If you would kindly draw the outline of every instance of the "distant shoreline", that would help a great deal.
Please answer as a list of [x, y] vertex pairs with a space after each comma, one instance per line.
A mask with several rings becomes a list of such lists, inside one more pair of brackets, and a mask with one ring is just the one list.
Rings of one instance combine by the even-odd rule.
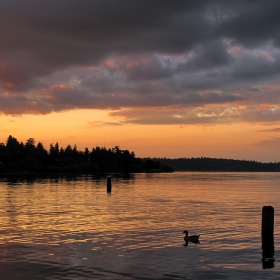
[[210, 171], [219, 172], [280, 172], [280, 162], [270, 163], [264, 163], [255, 161], [241, 160], [226, 159], [212, 158], [201, 157], [199, 158], [179, 158], [175, 159], [161, 158], [152, 158], [156, 161], [163, 165], [168, 165], [172, 167], [176, 171], [205, 171], [212, 172]]
[[135, 174], [159, 174], [180, 173], [277, 173], [280, 171], [234, 171], [214, 170], [176, 170], [172, 172], [157, 171], [153, 172], [149, 171], [147, 172], [141, 171], [143, 172], [117, 173], [74, 173], [35, 173], [29, 172], [31, 173], [25, 172], [10, 172], [0, 173], [0, 178], [12, 176], [16, 176], [23, 177], [27, 176], [36, 177], [70, 177], [89, 176], [104, 177], [104, 178], [108, 176], [119, 176]]
[[104, 147], [94, 147], [91, 151], [87, 148], [83, 151], [78, 150], [76, 146], [69, 145], [65, 148], [60, 147], [58, 143], [50, 145], [48, 151], [41, 142], [36, 143], [33, 138], [29, 138], [26, 143], [20, 142], [17, 139], [10, 135], [7, 139], [6, 143], [0, 143], [0, 174], [25, 174], [29, 175], [33, 174], [44, 175], [60, 174], [68, 176], [88, 174], [91, 175], [97, 174], [99, 175], [115, 173], [123, 174], [132, 173], [167, 173], [176, 171], [203, 172], [280, 172], [280, 162], [270, 163], [263, 163], [255, 161], [212, 158], [203, 157], [195, 158], [178, 158], [174, 159], [164, 158], [142, 158], [136, 157], [134, 151], [123, 150], [118, 146], [107, 149]]

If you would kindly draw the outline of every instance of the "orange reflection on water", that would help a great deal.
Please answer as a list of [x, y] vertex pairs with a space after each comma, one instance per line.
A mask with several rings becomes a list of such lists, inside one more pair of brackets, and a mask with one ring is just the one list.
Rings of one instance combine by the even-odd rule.
[[[132, 265], [137, 261], [141, 267], [150, 265], [165, 270], [164, 262], [171, 262], [173, 267], [177, 267], [179, 262], [181, 270], [186, 257], [190, 263], [188, 267], [210, 269], [218, 267], [225, 269], [243, 269], [255, 271], [261, 268], [261, 210], [263, 205], [273, 205], [275, 209], [280, 208], [279, 195], [280, 174], [276, 173], [175, 173], [171, 174], [136, 174], [127, 179], [113, 177], [111, 195], [107, 195], [105, 179], [97, 179], [89, 177], [72, 180], [60, 179], [56, 181], [49, 179], [39, 180], [32, 182], [20, 181], [16, 183], [1, 182], [0, 203], [1, 207], [0, 224], [1, 222], [0, 245], [5, 249], [2, 253], [2, 258], [12, 260], [21, 258], [49, 262], [54, 261], [60, 264], [69, 263], [76, 266], [94, 263], [105, 269], [110, 261], [116, 264], [117, 269], [126, 269], [128, 264]], [[201, 234], [200, 245], [191, 244], [185, 249], [182, 231], [186, 229], [192, 234]], [[279, 213], [275, 211], [275, 232], [279, 231]], [[275, 238], [275, 246], [279, 246], [279, 241]], [[150, 254], [155, 259], [150, 259]]]

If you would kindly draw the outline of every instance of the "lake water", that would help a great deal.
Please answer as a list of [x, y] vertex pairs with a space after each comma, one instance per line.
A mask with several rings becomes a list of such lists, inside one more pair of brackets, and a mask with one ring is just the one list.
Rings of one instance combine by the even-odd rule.
[[[279, 249], [280, 245], [280, 173], [198, 173], [177, 172], [169, 174], [134, 174], [126, 178], [112, 176], [112, 191], [109, 195], [106, 190], [106, 179], [90, 177], [66, 178], [49, 178], [30, 180], [2, 177], [0, 183], [0, 278], [5, 280], [68, 279], [208, 279], [279, 279], [280, 269]], [[274, 268], [263, 269], [261, 233], [262, 207], [271, 204], [275, 209], [274, 232]], [[200, 244], [190, 243], [184, 247], [183, 232], [186, 228], [190, 234], [200, 234]]]

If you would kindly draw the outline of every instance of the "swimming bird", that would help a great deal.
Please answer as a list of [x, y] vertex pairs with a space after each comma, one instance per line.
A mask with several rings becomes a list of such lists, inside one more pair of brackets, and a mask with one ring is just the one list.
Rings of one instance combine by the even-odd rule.
[[199, 239], [200, 235], [190, 235], [189, 237], [188, 232], [189, 231], [185, 230], [182, 232], [186, 234], [184, 238], [185, 242], [189, 242], [188, 241], [195, 243], [199, 243]]

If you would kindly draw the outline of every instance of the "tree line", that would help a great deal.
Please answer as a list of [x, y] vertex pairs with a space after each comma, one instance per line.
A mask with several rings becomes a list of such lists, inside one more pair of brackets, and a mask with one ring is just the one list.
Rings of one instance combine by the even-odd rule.
[[177, 171], [224, 171], [245, 172], [280, 172], [280, 162], [276, 162], [264, 163], [255, 161], [243, 160], [224, 159], [214, 158], [200, 157], [198, 158], [179, 158], [175, 159], [163, 158], [153, 158], [153, 160], [161, 164], [165, 165], [169, 165]]
[[240, 171], [244, 172], [248, 171], [255, 172], [280, 172], [280, 162], [270, 163], [263, 163], [255, 161], [224, 159], [202, 157], [198, 158], [179, 158], [175, 159], [163, 158], [137, 158], [134, 153], [127, 150], [121, 150], [119, 146], [107, 149], [104, 147], [95, 147], [90, 151], [87, 147], [82, 151], [78, 150], [76, 145], [72, 146], [68, 144], [65, 148], [60, 147], [58, 143], [51, 144], [47, 150], [40, 141], [36, 144], [35, 138], [30, 138], [24, 143], [19, 141], [10, 134], [5, 143], [0, 143], [0, 173], [33, 173], [50, 174], [48, 173], [89, 174], [120, 173], [153, 172], [193, 171]]
[[6, 143], [0, 143], [0, 173], [77, 173], [81, 174], [96, 173], [100, 174], [107, 173], [123, 173], [165, 171], [173, 171], [170, 167], [162, 166], [160, 163], [150, 159], [143, 160], [140, 158], [136, 158], [134, 153], [127, 150], [122, 150], [117, 146], [107, 149], [104, 147], [94, 147], [91, 151], [87, 148], [83, 151], [78, 150], [76, 145], [67, 145], [66, 148], [60, 147], [58, 143], [52, 144], [46, 150], [41, 141], [36, 144], [35, 138], [30, 138], [24, 143], [19, 141], [11, 135], [7, 138]]

